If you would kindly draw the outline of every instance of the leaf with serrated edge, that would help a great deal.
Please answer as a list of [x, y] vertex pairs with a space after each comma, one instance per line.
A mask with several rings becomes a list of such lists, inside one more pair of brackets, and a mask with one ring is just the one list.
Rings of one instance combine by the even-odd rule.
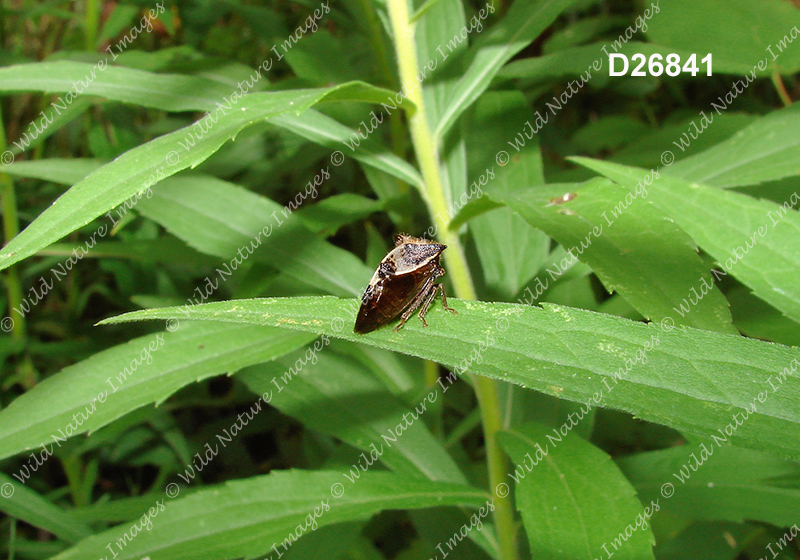
[[[571, 252], [573, 261], [576, 257], [590, 266], [610, 292], [618, 292], [646, 318], [657, 322], [670, 316], [678, 323], [693, 327], [735, 334], [727, 301], [715, 286], [711, 275], [697, 253], [690, 238], [667, 217], [647, 203], [646, 191], [634, 196], [625, 188], [604, 179], [596, 179], [582, 184], [546, 185], [536, 189], [507, 193], [497, 192], [497, 199], [507, 204], [533, 226], [541, 229]], [[700, 291], [702, 278], [712, 287], [696, 305], [690, 305], [692, 290]], [[576, 195], [571, 201], [561, 204], [551, 204], [549, 200], [563, 197], [568, 192]], [[558, 278], [559, 267], [552, 267], [556, 275], [546, 273], [539, 275], [550, 282]], [[679, 312], [688, 309], [682, 316]]]
[[[722, 272], [730, 274], [752, 289], [755, 294], [794, 320], [800, 322], [800, 285], [797, 281], [797, 272], [800, 268], [800, 215], [795, 211], [766, 200], [757, 200], [743, 194], [710, 187], [662, 174], [648, 186], [648, 200], [689, 234], [699, 246], [713, 257], [722, 268]], [[653, 174], [646, 170], [585, 158], [571, 158], [577, 163], [599, 173], [632, 190], [649, 175], [652, 180]]]
[[[326, 526], [347, 521], [367, 519], [380, 511], [388, 509], [412, 509], [456, 505], [479, 508], [490, 499], [486, 492], [471, 487], [404, 477], [392, 473], [364, 472], [355, 484], [350, 484], [340, 471], [303, 471], [291, 470], [231, 482], [172, 501], [163, 498], [163, 508], [152, 516], [152, 529], [138, 533], [122, 550], [118, 550], [114, 560], [137, 560], [147, 557], [160, 560], [214, 560], [221, 558], [253, 557], [271, 552], [274, 543], [281, 552], [286, 552], [281, 543], [291, 535], [296, 539], [316, 526]], [[109, 543], [114, 543], [130, 530], [130, 524], [126, 523], [84, 540], [52, 559], [57, 560], [85, 559], [103, 557]], [[340, 490], [344, 493], [339, 498], [331, 497]]]
[[57, 440], [95, 430], [140, 407], [152, 403], [159, 404], [184, 385], [215, 375], [234, 372], [243, 367], [276, 358], [313, 340], [314, 336], [260, 327], [180, 322], [192, 308], [176, 308], [171, 326], [179, 325], [177, 331], [144, 336], [96, 354], [88, 359], [66, 368], [16, 399], [0, 413], [0, 459], [37, 447], [37, 456], [42, 453], [40, 444], [50, 449], [61, 445]]
[[[398, 334], [388, 327], [362, 336], [351, 331], [359, 301], [329, 297], [308, 297], [229, 301], [195, 306], [194, 319], [249, 323], [314, 332], [429, 359], [450, 367], [465, 366], [469, 372], [507, 381], [585, 404], [598, 392], [601, 406], [625, 410], [644, 419], [708, 437], [732, 422], [733, 413], [742, 414], [762, 391], [766, 393], [765, 403], [758, 401], [747, 422], [728, 437], [735, 444], [800, 459], [800, 412], [796, 405], [800, 396], [800, 377], [795, 373], [800, 364], [800, 350], [736, 336], [685, 328], [664, 328], [582, 310], [546, 304], [539, 308], [510, 304], [456, 300], [448, 303], [460, 313], [455, 317], [434, 305], [426, 318], [430, 327], [424, 328], [416, 321], [409, 321]], [[176, 312], [171, 309], [137, 311], [104, 321], [110, 323], [172, 317]], [[466, 361], [481, 344], [485, 347], [479, 360]]]
[[[102, 215], [123, 202], [136, 202], [142, 198], [152, 185], [184, 169], [198, 165], [214, 153], [226, 142], [248, 126], [284, 112], [300, 112], [323, 100], [346, 100], [374, 102], [385, 98], [386, 92], [367, 84], [356, 82], [325, 89], [256, 93], [245, 95], [230, 109], [219, 109], [194, 124], [165, 135], [132, 149], [99, 169], [67, 191], [39, 216], [23, 231], [2, 248], [0, 255], [0, 270], [24, 259]], [[188, 145], [187, 138], [191, 139], [192, 148], [184, 148], [181, 143]]]
[[726, 520], [741, 523], [747, 520], [764, 522], [785, 528], [797, 522], [797, 514], [800, 510], [800, 465], [767, 454], [717, 443], [710, 440], [691, 442], [685, 446], [638, 454], [618, 459], [618, 464], [645, 501], [659, 498], [663, 484], [670, 482], [676, 491], [669, 500], [661, 500], [664, 512], [695, 520]]
[[[644, 509], [637, 499], [635, 490], [608, 455], [572, 432], [563, 432], [535, 423], [530, 423], [498, 435], [501, 444], [514, 461], [515, 493], [517, 508], [521, 513], [533, 556], [538, 559], [589, 560], [605, 556], [603, 546], [621, 560], [639, 560], [653, 557], [652, 546], [655, 540], [649, 526], [649, 517], [658, 510], [651, 506]], [[615, 549], [614, 540], [625, 534], [624, 545]], [[646, 525], [637, 522], [637, 516], [647, 521]]]

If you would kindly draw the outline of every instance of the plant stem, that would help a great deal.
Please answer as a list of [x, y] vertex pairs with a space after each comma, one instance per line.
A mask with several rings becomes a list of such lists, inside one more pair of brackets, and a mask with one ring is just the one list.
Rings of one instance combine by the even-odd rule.
[[791, 106], [793, 103], [791, 97], [788, 92], [785, 86], [781, 77], [780, 73], [774, 72], [771, 76], [772, 81], [775, 88], [781, 100], [786, 107]]
[[[414, 24], [410, 23], [407, 0], [388, 0], [387, 4], [393, 32], [401, 82], [412, 85], [406, 91], [408, 98], [416, 105], [416, 110], [409, 120], [412, 142], [424, 182], [423, 194], [433, 223], [438, 226], [438, 238], [449, 247], [444, 253], [445, 264], [451, 276], [456, 296], [463, 299], [476, 300], [476, 295], [462, 245], [457, 232], [448, 228], [450, 220], [442, 180], [438, 145], [428, 122], [421, 85], [417, 83], [419, 69], [414, 38]], [[497, 441], [497, 432], [503, 427], [495, 380], [473, 375], [472, 380], [481, 411], [486, 449], [490, 486], [494, 495], [497, 486], [507, 480], [508, 464], [505, 456]], [[510, 498], [498, 498], [496, 502], [493, 515], [500, 544], [500, 559], [505, 560], [517, 560], [517, 550], [513, 506]]]
[[90, 52], [96, 51], [97, 35], [99, 16], [99, 4], [98, 0], [85, 0], [84, 11], [85, 49]]
[[[0, 170], [0, 190], [2, 202], [4, 244], [10, 242], [19, 232], [17, 209], [14, 184], [9, 175]], [[5, 279], [8, 301], [8, 316], [15, 320], [11, 330], [12, 336], [15, 340], [21, 340], [25, 338], [25, 316], [12, 317], [12, 309], [19, 309], [22, 301], [22, 289], [17, 265], [13, 265], [7, 269]], [[4, 124], [1, 110], [0, 112], [0, 154], [6, 153], [6, 142]]]
[[[360, 5], [366, 21], [368, 39], [377, 59], [380, 72], [386, 86], [391, 88], [396, 87], [396, 81], [390, 63], [381, 23], [372, 0], [360, 0]], [[390, 130], [393, 153], [401, 158], [405, 152], [404, 139], [402, 125], [402, 113], [395, 111], [390, 114]], [[404, 182], [397, 180], [398, 186], [405, 187]]]

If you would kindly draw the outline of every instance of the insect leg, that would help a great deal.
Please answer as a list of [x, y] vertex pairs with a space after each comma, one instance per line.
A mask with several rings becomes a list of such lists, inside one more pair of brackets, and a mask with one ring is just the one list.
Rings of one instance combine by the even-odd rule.
[[424, 327], [428, 326], [426, 321], [424, 317], [427, 312], [429, 307], [436, 295], [438, 287], [438, 285], [434, 285], [430, 290], [430, 294], [420, 308], [419, 315]]
[[456, 310], [452, 308], [448, 307], [446, 300], [445, 292], [444, 288], [442, 284], [439, 284], [437, 287], [440, 289], [442, 297], [442, 303], [445, 310], [449, 311], [455, 315], [457, 315], [458, 314]]
[[402, 314], [400, 323], [394, 328], [394, 332], [398, 332], [408, 319], [420, 305], [430, 292], [432, 288], [433, 278], [426, 281], [426, 284], [414, 298], [404, 313]]

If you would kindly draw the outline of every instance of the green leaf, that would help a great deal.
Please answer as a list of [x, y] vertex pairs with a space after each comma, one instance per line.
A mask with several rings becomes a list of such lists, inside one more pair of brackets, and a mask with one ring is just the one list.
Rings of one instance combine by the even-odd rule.
[[[800, 34], [800, 30], [792, 31], [793, 27], [800, 27], [800, 13], [792, 3], [779, 0], [765, 0], [755, 3], [745, 0], [698, 0], [691, 2], [678, 2], [661, 4], [659, 13], [648, 22], [647, 34], [649, 39], [666, 47], [680, 48], [698, 54], [698, 61], [708, 53], [713, 53], [714, 71], [720, 66], [733, 62], [748, 63], [750, 67], [763, 61], [763, 78], [776, 71], [787, 75], [800, 71], [800, 51], [796, 47], [786, 45]], [[777, 44], [785, 38], [791, 39], [784, 43], [782, 49]], [[719, 17], [723, 12], [726, 17]]]
[[[800, 323], [800, 286], [797, 282], [796, 270], [800, 269], [800, 215], [789, 207], [798, 200], [796, 196], [782, 206], [765, 200], [757, 200], [742, 194], [709, 187], [680, 179], [662, 175], [648, 187], [648, 200], [691, 236], [698, 245], [712, 256], [722, 268], [721, 272], [732, 275], [751, 288], [756, 295], [796, 321]], [[577, 163], [595, 171], [631, 189], [651, 174], [644, 170], [583, 158], [571, 158]]]
[[123, 4], [118, 4], [113, 7], [113, 10], [103, 25], [102, 29], [98, 38], [97, 48], [102, 48], [102, 43], [112, 40], [125, 30], [126, 32], [138, 14], [138, 10], [135, 6]]
[[374, 101], [386, 97], [383, 91], [363, 83], [350, 83], [328, 89], [257, 93], [244, 96], [228, 110], [219, 109], [203, 118], [205, 129], [199, 122], [165, 135], [129, 151], [96, 171], [70, 189], [48, 208], [22, 232], [9, 242], [0, 252], [0, 270], [24, 259], [124, 202], [133, 206], [156, 183], [184, 169], [198, 165], [247, 126], [284, 112], [300, 112], [323, 100], [355, 100]]
[[185, 111], [214, 110], [219, 102], [226, 105], [236, 88], [210, 80], [188, 76], [152, 73], [123, 67], [67, 61], [58, 61], [14, 65], [0, 68], [0, 92], [11, 93], [36, 91], [62, 95], [53, 103], [55, 107], [62, 108], [69, 105], [80, 95], [91, 95], [162, 110], [180, 112]]
[[[362, 336], [350, 332], [359, 301], [322, 297], [230, 301], [194, 306], [193, 319], [244, 323], [280, 327], [318, 333], [429, 359], [450, 367], [457, 366], [473, 373], [507, 381], [577, 402], [625, 410], [641, 418], [691, 433], [708, 434], [732, 421], [733, 414], [742, 414], [745, 407], [755, 408], [748, 421], [729, 437], [738, 445], [800, 458], [800, 412], [795, 405], [800, 396], [800, 377], [795, 372], [800, 365], [800, 350], [746, 338], [687, 328], [673, 329], [665, 322], [663, 329], [611, 316], [545, 304], [542, 309], [512, 304], [459, 301], [450, 302], [459, 313], [456, 318], [435, 305], [426, 317], [430, 326], [424, 329], [417, 321], [409, 321], [398, 334], [388, 327]], [[171, 317], [180, 311], [170, 309], [139, 311], [104, 321], [108, 323]], [[767, 394], [766, 402], [752, 403], [761, 391]], [[480, 360], [469, 356], [480, 347], [484, 348]]]
[[763, 528], [754, 524], [736, 524], [724, 522], [697, 522], [678, 532], [670, 531], [670, 535], [665, 539], [660, 535], [655, 551], [659, 560], [736, 560], [742, 556], [741, 548], [747, 548], [753, 551], [757, 550], [756, 544], [752, 541], [753, 537], [763, 534]]
[[586, 43], [598, 36], [606, 34], [613, 29], [624, 30], [630, 21], [627, 16], [611, 16], [606, 13], [600, 16], [582, 18], [562, 29], [555, 32], [542, 43], [542, 53], [548, 54]]
[[[436, 4], [423, 7], [427, 12], [420, 18], [414, 29], [414, 36], [420, 69], [429, 64], [434, 65], [434, 69], [424, 82], [425, 86], [422, 90], [428, 121], [435, 124], [446, 107], [446, 103], [451, 96], [461, 75], [461, 67], [458, 62], [468, 49], [469, 40], [463, 40], [459, 33], [468, 26], [464, 6], [462, 0], [437, 0]], [[484, 8], [484, 17], [489, 14]], [[479, 33], [476, 28], [471, 33]]]
[[599, 118], [580, 128], [571, 138], [573, 149], [582, 153], [596, 154], [605, 150], [616, 150], [621, 146], [633, 142], [638, 142], [639, 138], [647, 134], [651, 130], [648, 126], [638, 119], [627, 116], [615, 115]]
[[[745, 127], [756, 121], [759, 117], [742, 113], [734, 113], [730, 111], [713, 116], [714, 124], [704, 130], [702, 135], [696, 134], [695, 125], [699, 131], [701, 124], [701, 115], [680, 119], [670, 124], [664, 124], [661, 128], [636, 138], [635, 142], [618, 151], [609, 159], [622, 164], [647, 168], [654, 168], [661, 163], [661, 159], [665, 146], [674, 145], [678, 150], [669, 149], [679, 158], [688, 158], [726, 140]], [[692, 138], [691, 133], [698, 138]]]
[[[730, 138], [700, 153], [676, 162], [663, 170], [665, 174], [717, 187], [726, 188], [757, 184], [793, 176], [800, 174], [800, 109], [797, 104], [771, 113], [759, 119]], [[708, 110], [710, 118], [705, 125], [702, 119], [696, 119], [700, 127], [713, 126], [714, 112]]]
[[797, 327], [797, 323], [784, 316], [773, 307], [753, 295], [747, 287], [740, 285], [726, 291], [725, 295], [730, 303], [734, 324], [742, 333], [749, 337], [772, 341], [789, 346], [800, 346], [800, 331]]
[[[392, 153], [378, 142], [373, 135], [365, 140], [354, 130], [319, 112], [313, 110], [309, 110], [300, 115], [285, 114], [273, 118], [270, 122], [318, 144], [339, 152], [343, 156], [352, 157], [364, 164], [385, 172], [421, 189], [422, 179], [419, 173], [413, 166]], [[344, 158], [334, 160], [333, 155], [331, 161], [340, 165]], [[385, 121], [389, 117], [384, 114], [382, 117]]]
[[151, 403], [159, 404], [184, 385], [223, 373], [232, 373], [243, 367], [276, 358], [313, 340], [314, 336], [260, 327], [180, 323], [193, 309], [188, 305], [177, 310], [169, 325], [178, 331], [144, 336], [101, 352], [84, 361], [66, 368], [16, 399], [0, 413], [0, 459], [34, 448], [37, 457], [50, 455], [68, 437], [96, 430], [129, 412]]
[[[360, 294], [372, 273], [363, 263], [350, 253], [321, 239], [305, 228], [288, 208], [233, 184], [208, 176], [194, 175], [166, 178], [152, 194], [151, 199], [143, 199], [134, 207], [143, 215], [157, 222], [190, 246], [203, 253], [234, 261], [220, 267], [226, 275], [235, 269], [254, 252], [253, 258], [268, 263], [300, 280], [330, 293], [343, 296]], [[69, 184], [78, 182], [102, 164], [93, 160], [39, 160], [12, 164], [9, 169], [15, 174]], [[302, 190], [294, 199], [301, 204], [314, 198], [313, 191]], [[109, 218], [118, 223], [127, 213], [127, 206], [110, 213]], [[98, 243], [89, 254], [99, 257], [98, 249], [107, 248], [107, 244]], [[39, 254], [47, 254], [51, 250], [43, 250]], [[147, 256], [151, 259], [157, 254], [152, 253]], [[71, 246], [67, 254], [73, 254]]]
[[500, 442], [516, 464], [513, 475], [517, 508], [521, 513], [533, 557], [542, 559], [587, 560], [613, 555], [621, 559], [653, 558], [652, 547], [655, 541], [649, 526], [649, 518], [659, 507], [651, 504], [644, 509], [636, 497], [636, 492], [607, 454], [561, 426], [560, 431], [533, 423], [499, 434]]
[[[167, 235], [151, 240], [133, 240], [121, 242], [98, 242], [84, 258], [118, 258], [149, 263], [157, 263], [180, 266], [215, 267], [219, 265], [219, 259], [200, 253], [189, 247], [182, 241], [171, 236]], [[58, 256], [66, 258], [73, 256], [74, 245], [66, 243], [56, 243], [36, 254], [40, 256]]]
[[[727, 302], [719, 290], [713, 287], [696, 305], [690, 305], [691, 289], [701, 289], [703, 279], [713, 285], [713, 279], [694, 249], [690, 238], [655, 208], [646, 202], [646, 187], [633, 193], [606, 180], [594, 180], [580, 186], [570, 184], [542, 186], [534, 190], [523, 190], [509, 194], [498, 193], [497, 197], [517, 212], [533, 226], [540, 228], [568, 250], [567, 261], [579, 259], [590, 266], [610, 292], [617, 291], [646, 318], [657, 321], [670, 317], [684, 325], [735, 334]], [[548, 275], [542, 274], [545, 286], [559, 277], [562, 269], [560, 265], [548, 270]], [[567, 193], [576, 193], [575, 198], [562, 204], [554, 204], [549, 201], [563, 196]]]
[[302, 41], [292, 47], [284, 56], [288, 64], [297, 77], [316, 87], [360, 79], [352, 64], [352, 59], [360, 54], [353, 42], [354, 37], [343, 35], [333, 36], [327, 29], [320, 29], [315, 32], [304, 37]]
[[540, 231], [533, 229], [530, 224], [508, 208], [500, 208], [477, 217], [470, 221], [470, 227], [481, 263], [486, 285], [503, 300], [508, 301], [512, 300], [536, 273], [547, 259], [549, 252], [550, 238]]
[[[291, 215], [291, 210], [238, 186], [207, 176], [182, 176], [165, 181], [153, 194], [150, 200], [144, 199], [136, 207], [142, 214], [164, 226], [168, 231], [199, 251], [231, 260], [221, 266], [219, 276], [222, 280], [251, 256], [311, 285], [336, 295], [345, 296], [361, 294], [372, 273], [360, 260], [351, 253], [333, 245], [306, 229], [298, 218]], [[306, 186], [293, 200], [302, 204], [314, 195]]]
[[383, 209], [384, 203], [358, 195], [350, 193], [343, 193], [338, 195], [334, 195], [314, 204], [305, 206], [297, 210], [297, 216], [306, 228], [315, 233], [320, 233], [327, 236], [335, 234], [342, 226], [361, 220]]
[[[467, 480], [454, 461], [423, 423], [422, 417], [429, 417], [442, 402], [438, 386], [431, 387], [409, 407], [394, 396], [368, 372], [365, 366], [330, 349], [316, 354], [317, 364], [307, 349], [305, 356], [298, 353], [281, 358], [272, 363], [260, 364], [246, 369], [236, 375], [255, 393], [261, 395], [268, 391], [272, 396], [270, 404], [289, 416], [296, 418], [311, 429], [333, 436], [365, 452], [348, 469], [349, 479], [360, 480], [359, 468], [369, 468], [372, 462], [379, 460], [400, 475], [461, 484], [466, 484]], [[482, 531], [473, 531], [467, 536], [493, 556], [497, 555], [496, 547]], [[358, 347], [348, 344], [343, 347], [358, 357]], [[365, 349], [374, 355], [381, 351]], [[299, 367], [303, 359], [307, 365]], [[291, 371], [298, 372], [293, 378]]]
[[665, 513], [677, 514], [686, 519], [701, 520], [725, 520], [741, 523], [748, 520], [770, 523], [779, 527], [787, 527], [797, 522], [796, 512], [800, 511], [800, 468], [798, 464], [754, 451], [721, 444], [711, 439], [665, 450], [643, 453], [619, 459], [618, 464], [644, 500], [658, 499], [662, 494], [662, 486], [670, 484], [671, 497], [659, 501]]
[[456, 231], [462, 226], [470, 221], [474, 218], [482, 215], [492, 210], [503, 207], [503, 205], [490, 199], [489, 197], [480, 197], [470, 201], [454, 216], [449, 224], [449, 229]]
[[539, 0], [534, 2], [514, 2], [502, 21], [492, 27], [487, 36], [481, 37], [471, 49], [472, 59], [468, 68], [459, 80], [435, 126], [435, 133], [438, 138], [442, 138], [460, 116], [489, 86], [492, 80], [506, 62], [529, 44], [557, 18], [560, 13], [572, 4], [575, 0]]
[[45, 109], [46, 113], [40, 112], [39, 117], [33, 120], [22, 133], [18, 141], [11, 142], [15, 146], [10, 150], [14, 154], [18, 154], [25, 150], [30, 150], [44, 143], [44, 141], [87, 110], [92, 106], [92, 100], [82, 97], [77, 99], [63, 110], [52, 105]]
[[474, 179], [470, 185], [468, 203], [459, 212], [455, 221], [460, 224], [464, 218], [471, 217], [470, 230], [476, 247], [487, 286], [503, 300], [508, 301], [514, 298], [520, 290], [535, 274], [547, 258], [550, 246], [550, 239], [507, 208], [500, 209], [477, 216], [470, 216], [469, 212], [479, 208], [479, 204], [489, 201], [481, 187], [493, 191], [502, 190], [533, 189], [544, 183], [541, 155], [538, 139], [528, 142], [520, 152], [514, 155], [513, 165], [501, 167], [497, 164], [497, 147], [517, 132], [518, 124], [530, 116], [530, 111], [524, 98], [519, 92], [486, 92], [476, 104], [466, 137], [470, 163], [469, 176]]
[[[365, 452], [365, 458], [358, 461], [364, 468], [377, 458], [400, 475], [465, 484], [466, 479], [450, 456], [431, 434], [421, 419], [434, 404], [440, 395], [436, 387], [422, 395], [415, 407], [409, 408], [392, 395], [354, 360], [328, 351], [316, 353], [317, 363], [312, 362], [300, 368], [297, 360], [304, 357], [297, 352], [271, 363], [262, 364], [248, 368], [237, 375], [253, 392], [260, 395], [269, 390], [273, 396], [270, 404], [289, 416], [295, 417], [311, 429], [334, 436]], [[362, 474], [356, 464], [348, 471], [352, 479]], [[290, 369], [300, 372], [293, 377]]]
[[[132, 524], [126, 523], [82, 541], [53, 559], [62, 560], [104, 557], [110, 545], [116, 552], [115, 560], [136, 560], [146, 557], [162, 560], [215, 560], [219, 558], [252, 557], [276, 551], [283, 553], [289, 550], [293, 541], [316, 528], [348, 521], [367, 519], [378, 512], [387, 509], [414, 509], [448, 505], [460, 505], [477, 508], [487, 501], [487, 493], [470, 487], [403, 477], [389, 473], [365, 472], [357, 484], [352, 484], [339, 472], [280, 471], [267, 475], [232, 482], [173, 501], [166, 501], [151, 519], [152, 529], [136, 531], [136, 536], [119, 547], [115, 544], [134, 526], [144, 522], [138, 519]], [[341, 488], [344, 492], [339, 499], [331, 496]], [[286, 545], [281, 544], [292, 536]]]
[[[19, 481], [0, 472], [0, 485], [3, 489], [3, 498], [0, 502], [0, 510], [9, 516], [43, 529], [68, 542], [73, 543], [92, 535], [92, 531], [88, 526], [68, 512], [55, 505]], [[8, 489], [12, 489], [9, 496]]]
[[14, 176], [39, 179], [65, 185], [73, 185], [103, 166], [106, 162], [101, 160], [82, 158], [67, 159], [63, 158], [50, 158], [37, 160], [16, 162], [8, 166], [4, 171]]

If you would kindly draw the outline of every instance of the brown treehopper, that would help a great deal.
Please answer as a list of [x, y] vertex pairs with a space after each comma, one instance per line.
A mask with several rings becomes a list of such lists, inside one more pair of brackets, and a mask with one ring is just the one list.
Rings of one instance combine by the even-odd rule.
[[437, 292], [441, 292], [443, 306], [447, 310], [457, 315], [455, 310], [447, 306], [444, 289], [441, 284], [435, 284], [435, 280], [446, 273], [440, 263], [440, 257], [446, 246], [433, 241], [409, 236], [401, 234], [397, 236], [394, 249], [388, 253], [380, 263], [364, 293], [354, 328], [355, 333], [363, 334], [372, 331], [389, 322], [402, 313], [400, 323], [393, 329], [397, 332], [417, 308], [424, 327], [428, 325], [424, 317]]

